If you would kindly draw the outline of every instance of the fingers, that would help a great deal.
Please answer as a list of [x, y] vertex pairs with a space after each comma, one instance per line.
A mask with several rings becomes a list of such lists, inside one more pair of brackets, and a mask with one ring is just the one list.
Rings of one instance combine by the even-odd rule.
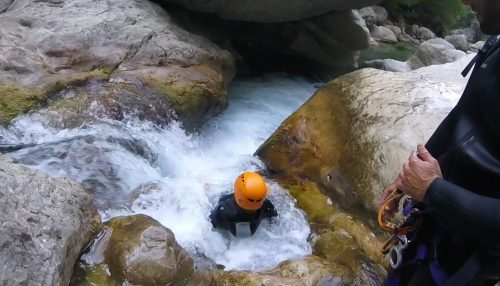
[[418, 144], [417, 146], [417, 150], [418, 154], [422, 160], [430, 162], [430, 161], [435, 160], [434, 158], [428, 151], [424, 146], [423, 144]]

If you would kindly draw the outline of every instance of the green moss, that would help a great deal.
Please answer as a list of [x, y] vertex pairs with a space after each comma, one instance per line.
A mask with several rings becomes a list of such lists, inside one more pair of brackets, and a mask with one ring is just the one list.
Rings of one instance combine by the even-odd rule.
[[3, 125], [7, 124], [15, 117], [19, 114], [24, 113], [28, 111], [34, 107], [38, 103], [46, 98], [45, 94], [43, 91], [32, 88], [27, 88], [16, 86], [0, 85], [0, 123]]
[[335, 207], [327, 202], [329, 202], [329, 198], [318, 190], [315, 183], [309, 182], [293, 182], [284, 186], [297, 201], [297, 206], [306, 212], [310, 224], [317, 229], [318, 228], [328, 227], [331, 222], [332, 217], [337, 211]]
[[109, 270], [107, 270], [105, 265], [98, 265], [96, 266], [88, 267], [88, 268], [85, 273], [85, 276], [82, 283], [78, 284], [79, 285], [85, 285], [106, 286], [115, 286], [121, 285], [121, 284], [111, 278], [111, 276], [107, 274]]
[[160, 80], [150, 76], [145, 78], [149, 85], [162, 94], [167, 98], [178, 115], [183, 118], [188, 118], [192, 116], [196, 116], [199, 112], [201, 107], [207, 104], [206, 96], [210, 96], [209, 92], [201, 86], [191, 85], [182, 85], [170, 80]]
[[68, 85], [80, 85], [82, 84], [91, 78], [101, 79], [103, 80], [108, 78], [109, 74], [107, 74], [105, 69], [97, 69], [88, 72], [84, 72], [72, 75], [65, 78], [54, 78], [53, 82], [37, 87], [25, 87], [17, 85], [0, 85], [0, 124], [6, 125], [14, 118], [19, 115], [27, 112], [41, 105], [50, 97], [54, 94], [65, 89]]

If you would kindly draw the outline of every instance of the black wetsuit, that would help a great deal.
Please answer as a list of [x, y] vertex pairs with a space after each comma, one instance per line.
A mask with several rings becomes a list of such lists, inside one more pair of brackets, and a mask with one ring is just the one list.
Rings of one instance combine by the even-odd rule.
[[234, 198], [234, 194], [229, 194], [221, 197], [217, 206], [212, 211], [210, 215], [210, 219], [214, 228], [228, 230], [233, 236], [238, 236], [237, 229], [237, 223], [248, 223], [250, 230], [252, 236], [255, 233], [262, 220], [267, 218], [271, 218], [277, 216], [277, 213], [273, 204], [267, 199], [264, 202], [262, 208], [254, 212], [246, 212], [238, 206]]
[[[457, 285], [493, 285], [495, 280], [500, 279], [500, 39], [494, 44], [495, 38], [490, 38], [487, 44], [491, 44], [489, 48], [480, 52], [469, 81], [460, 101], [440, 125], [428, 141], [426, 147], [434, 157], [438, 159], [444, 178], [433, 181], [426, 193], [424, 202], [432, 211], [424, 220], [417, 239], [421, 243], [436, 241], [436, 236], [440, 235], [439, 243], [434, 242], [433, 251], [440, 266], [450, 275], [466, 271], [458, 270], [474, 256], [476, 256], [476, 262], [471, 262], [480, 269], [471, 280], [462, 279]], [[404, 278], [399, 285], [434, 285], [428, 265], [424, 262], [413, 266], [406, 266], [399, 270]]]

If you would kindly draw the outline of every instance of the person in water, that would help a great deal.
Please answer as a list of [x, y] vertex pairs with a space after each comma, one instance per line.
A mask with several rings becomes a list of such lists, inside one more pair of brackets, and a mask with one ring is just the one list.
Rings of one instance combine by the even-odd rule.
[[[417, 146], [417, 154], [413, 153], [403, 166], [396, 181], [384, 190], [384, 198], [399, 190], [412, 198], [405, 206], [403, 211], [420, 222], [410, 236], [405, 234], [407, 243], [399, 244], [395, 251], [390, 252], [391, 262], [396, 261], [387, 280], [385, 285], [451, 285], [499, 285], [500, 277], [500, 65], [500, 0], [461, 0], [464, 4], [469, 5], [475, 11], [483, 33], [492, 35], [463, 73], [464, 77], [474, 66], [470, 79], [459, 102], [436, 130], [426, 144]], [[397, 208], [397, 199], [385, 209], [389, 217]]]
[[221, 196], [217, 205], [212, 211], [209, 217], [214, 228], [229, 231], [233, 236], [240, 237], [247, 237], [253, 235], [256, 231], [263, 219], [269, 219], [278, 215], [273, 204], [266, 198], [267, 194], [267, 189], [266, 184], [262, 176], [254, 172], [245, 172], [238, 176], [235, 182], [233, 193]]

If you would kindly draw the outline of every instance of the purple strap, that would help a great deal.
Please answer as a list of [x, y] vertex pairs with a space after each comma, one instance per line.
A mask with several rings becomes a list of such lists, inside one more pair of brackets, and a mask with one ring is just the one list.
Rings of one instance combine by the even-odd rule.
[[437, 286], [439, 286], [444, 285], [447, 280], [448, 280], [448, 276], [440, 266], [438, 265], [437, 260], [431, 260], [428, 266], [434, 281]]

